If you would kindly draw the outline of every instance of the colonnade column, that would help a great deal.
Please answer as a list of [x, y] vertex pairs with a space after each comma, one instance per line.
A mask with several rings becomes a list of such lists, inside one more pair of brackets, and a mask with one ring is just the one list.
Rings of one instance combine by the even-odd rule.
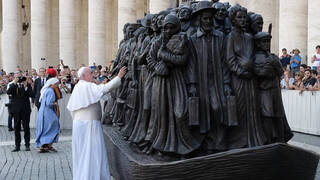
[[135, 10], [136, 5], [134, 4], [137, 3], [133, 0], [127, 1], [129, 0], [118, 0], [118, 44], [120, 43], [124, 36], [123, 35], [123, 28], [126, 23], [132, 23], [136, 22], [137, 18], [136, 17], [136, 8]]
[[280, 16], [279, 23], [279, 51], [283, 48], [287, 48], [288, 52], [292, 51], [292, 49], [297, 48], [301, 51], [302, 63], [306, 62], [307, 47], [308, 35], [308, 16], [307, 18], [308, 12], [308, 0], [295, 0], [293, 4], [291, 0], [280, 0], [280, 11], [279, 18]]
[[106, 10], [105, 19], [106, 17], [105, 22], [106, 34], [105, 38], [106, 43], [105, 44], [106, 60], [103, 65], [106, 66], [108, 65], [109, 61], [111, 61], [113, 57], [113, 40], [114, 30], [112, 22], [114, 17], [114, 15], [112, 10], [113, 6], [113, 0], [106, 0], [105, 5]]
[[[49, 32], [48, 28], [49, 18], [48, 14], [49, 10], [48, 3], [50, 2], [47, 0], [31, 0], [31, 54], [32, 68], [34, 68], [38, 70], [40, 68], [44, 68], [47, 66], [48, 56], [48, 48]], [[45, 58], [45, 60], [42, 59]]]
[[154, 14], [171, 7], [171, 0], [150, 0], [150, 13]]
[[19, 4], [19, 0], [4, 0], [2, 1], [3, 15], [3, 21], [2, 42], [2, 59], [3, 69], [8, 72], [14, 72], [19, 62], [19, 43], [20, 45], [19, 36], [19, 28], [21, 28], [21, 26], [19, 22], [19, 11], [20, 9]]
[[320, 17], [320, 13], [319, 9], [320, 5], [320, 1], [309, 0], [308, 3], [308, 63], [311, 67], [312, 63], [311, 62], [311, 58], [315, 53], [315, 47], [318, 45], [320, 45], [319, 36], [320, 38], [320, 25], [319, 21]]
[[59, 43], [60, 59], [63, 59], [65, 64], [73, 68], [76, 67], [76, 8], [76, 4], [78, 0], [60, 0], [59, 3], [59, 18], [60, 24], [59, 29], [60, 33], [59, 38], [60, 38]]
[[106, 60], [105, 43], [106, 43], [105, 39], [106, 39], [105, 25], [106, 21], [105, 17], [105, 12], [110, 10], [106, 9], [105, 8], [105, 1], [107, 0], [89, 0], [88, 3], [88, 9], [89, 13], [88, 18], [88, 30], [89, 40], [88, 44], [89, 52], [89, 66], [92, 66], [94, 62], [98, 65], [104, 65], [107, 63]]

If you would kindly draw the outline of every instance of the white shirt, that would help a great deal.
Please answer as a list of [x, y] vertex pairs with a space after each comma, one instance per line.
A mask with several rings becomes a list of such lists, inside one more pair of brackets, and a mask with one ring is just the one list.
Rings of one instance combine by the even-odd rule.
[[312, 66], [316, 66], [316, 67], [320, 65], [320, 54], [316, 54], [312, 57], [315, 57], [315, 61], [313, 62]]

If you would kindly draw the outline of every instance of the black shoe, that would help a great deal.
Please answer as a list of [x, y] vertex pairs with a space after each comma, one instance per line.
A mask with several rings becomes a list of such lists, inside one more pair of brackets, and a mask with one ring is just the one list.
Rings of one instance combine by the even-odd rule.
[[26, 146], [25, 151], [30, 151], [30, 147], [28, 146]]
[[9, 128], [8, 131], [14, 131], [14, 129], [13, 128]]
[[12, 152], [19, 152], [20, 150], [21, 149], [16, 147], [13, 151], [12, 149]]

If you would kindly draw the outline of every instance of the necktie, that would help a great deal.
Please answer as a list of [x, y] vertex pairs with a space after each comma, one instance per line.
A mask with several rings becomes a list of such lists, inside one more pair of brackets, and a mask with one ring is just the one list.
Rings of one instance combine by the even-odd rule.
[[44, 85], [44, 79], [42, 79], [41, 87], [45, 86]]

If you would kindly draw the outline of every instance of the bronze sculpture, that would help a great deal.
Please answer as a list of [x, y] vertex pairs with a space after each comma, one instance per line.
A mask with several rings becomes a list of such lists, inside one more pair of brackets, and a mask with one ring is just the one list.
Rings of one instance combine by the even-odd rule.
[[293, 135], [287, 122], [287, 121], [282, 101], [281, 90], [279, 86], [280, 77], [282, 76], [283, 72], [279, 58], [274, 54], [270, 53], [271, 35], [266, 32], [258, 32], [254, 37], [255, 44], [254, 67], [254, 71], [258, 78], [257, 80], [260, 98], [259, 101], [260, 101], [261, 119], [263, 123], [264, 131], [268, 139], [267, 143], [286, 142], [291, 139]]
[[232, 26], [227, 14], [227, 9], [228, 9], [225, 5], [225, 4], [218, 2], [216, 2], [213, 6], [216, 12], [215, 14], [214, 23], [214, 27], [215, 29], [220, 31], [227, 35], [231, 31], [232, 27]]
[[202, 147], [208, 151], [222, 151], [227, 149], [226, 128], [222, 123], [227, 119], [226, 114], [226, 95], [229, 95], [231, 90], [229, 84], [230, 82], [227, 68], [224, 64], [224, 52], [223, 33], [220, 32], [213, 29], [214, 8], [212, 8], [211, 2], [205, 1], [199, 2], [197, 11], [195, 12], [198, 17], [200, 26], [198, 27], [197, 31], [190, 39], [190, 44], [191, 48], [188, 62], [187, 73], [189, 90], [190, 96], [199, 98], [199, 121], [193, 125], [198, 126], [201, 133], [205, 135], [205, 139], [202, 143], [204, 147]]
[[[293, 135], [288, 124], [281, 99], [281, 93], [279, 79], [282, 73], [278, 57], [270, 52], [271, 28], [268, 33], [262, 32], [263, 20], [261, 15], [249, 12], [239, 4], [232, 6], [228, 3], [221, 3], [216, 0], [201, 1], [187, 0], [177, 8], [170, 8], [155, 14], [149, 14], [143, 19], [125, 26], [125, 38], [120, 44], [113, 71], [114, 75], [122, 66], [128, 66], [128, 73], [121, 87], [112, 96], [114, 104], [106, 116], [109, 122], [113, 120], [113, 127], [109, 125], [104, 127], [110, 160], [112, 174], [118, 179], [138, 179], [142, 180], [157, 179], [249, 179], [313, 179], [319, 157], [308, 152], [286, 145]], [[305, 166], [298, 166], [301, 161]]]
[[[258, 146], [276, 142], [287, 142], [291, 137], [290, 130], [283, 112], [267, 115], [263, 111], [268, 101], [262, 98], [263, 92], [258, 83], [264, 84], [262, 80], [264, 70], [268, 68], [274, 71], [272, 80], [274, 84], [273, 91], [279, 93], [271, 98], [279, 97], [280, 92], [276, 85], [281, 72], [276, 70], [277, 66], [270, 67], [259, 65], [256, 59], [261, 60], [259, 46], [255, 47], [253, 35], [261, 34], [263, 22], [262, 16], [254, 13], [247, 13], [246, 9], [238, 4], [229, 8], [227, 13], [227, 8], [224, 3], [208, 1], [200, 1], [182, 5], [177, 9], [168, 9], [153, 15], [149, 14], [143, 19], [136, 23], [126, 25], [126, 35], [120, 46], [116, 61], [114, 65], [114, 73], [122, 66], [128, 66], [128, 72], [121, 87], [117, 92], [113, 109], [113, 121], [120, 131], [124, 139], [128, 141], [142, 152], [149, 154], [157, 153], [166, 156], [179, 156], [184, 158], [187, 154], [191, 157], [239, 148]], [[283, 107], [279, 100], [277, 107]], [[276, 119], [281, 119], [277, 125]], [[250, 30], [252, 35], [246, 32]], [[270, 128], [275, 131], [270, 132]]]

